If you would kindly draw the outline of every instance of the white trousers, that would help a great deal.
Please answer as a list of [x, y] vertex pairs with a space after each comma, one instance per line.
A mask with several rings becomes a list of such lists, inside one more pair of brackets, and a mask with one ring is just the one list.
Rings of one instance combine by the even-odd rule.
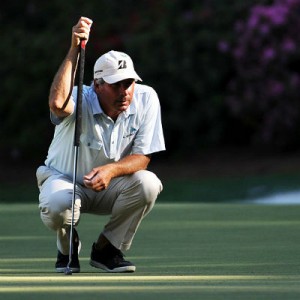
[[[155, 174], [149, 171], [143, 170], [130, 175], [116, 178], [111, 181], [109, 187], [105, 190], [98, 192], [88, 189], [82, 185], [76, 185], [76, 193], [74, 209], [74, 227], [79, 223], [81, 213], [88, 213], [102, 215], [111, 215], [110, 219], [103, 229], [102, 234], [117, 248], [121, 250], [128, 250], [130, 247], [135, 234], [143, 218], [152, 208], [158, 195], [162, 190], [162, 184]], [[44, 224], [49, 228], [56, 231], [57, 235], [57, 247], [59, 251], [66, 255], [69, 253], [69, 230], [72, 218], [72, 209], [73, 184], [71, 179], [56, 171], [44, 166], [37, 168], [37, 181], [40, 192], [39, 197], [39, 205], [41, 218]]]

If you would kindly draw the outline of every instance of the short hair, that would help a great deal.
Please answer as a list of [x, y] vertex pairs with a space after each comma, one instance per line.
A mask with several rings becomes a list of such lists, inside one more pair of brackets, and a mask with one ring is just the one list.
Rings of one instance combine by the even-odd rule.
[[99, 79], [94, 79], [95, 86], [96, 85], [101, 85], [105, 83], [106, 82], [102, 79], [104, 78], [97, 78]]

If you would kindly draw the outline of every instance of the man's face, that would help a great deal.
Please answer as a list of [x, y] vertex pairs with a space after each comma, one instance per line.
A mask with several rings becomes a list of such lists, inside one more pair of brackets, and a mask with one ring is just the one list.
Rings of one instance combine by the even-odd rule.
[[100, 85], [95, 85], [95, 91], [99, 97], [101, 106], [105, 113], [112, 118], [116, 118], [120, 113], [124, 111], [128, 108], [132, 101], [134, 91], [135, 83], [134, 79], [127, 79], [120, 81], [113, 84], [104, 83]]

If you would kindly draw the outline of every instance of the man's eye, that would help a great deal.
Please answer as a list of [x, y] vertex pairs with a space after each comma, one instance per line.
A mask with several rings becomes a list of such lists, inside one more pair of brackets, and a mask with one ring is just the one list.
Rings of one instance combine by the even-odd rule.
[[133, 82], [133, 80], [125, 80], [127, 81], [122, 81], [111, 84], [112, 87], [118, 89], [116, 88], [120, 88], [120, 86], [122, 86], [126, 89], [128, 89], [131, 85]]

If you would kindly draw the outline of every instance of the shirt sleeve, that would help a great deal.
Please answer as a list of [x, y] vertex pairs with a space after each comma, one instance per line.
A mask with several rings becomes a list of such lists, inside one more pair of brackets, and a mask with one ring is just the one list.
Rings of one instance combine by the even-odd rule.
[[165, 144], [162, 125], [161, 118], [161, 109], [158, 97], [156, 92], [151, 88], [149, 92], [146, 95], [143, 119], [134, 141], [132, 151], [133, 154], [142, 154], [146, 155], [165, 150]]
[[55, 125], [59, 125], [63, 122], [64, 122], [68, 123], [69, 119], [70, 121], [74, 119], [74, 117], [76, 109], [76, 104], [77, 90], [77, 86], [74, 86], [72, 92], [71, 96], [69, 100], [69, 101], [73, 101], [74, 105], [74, 109], [72, 114], [69, 116], [63, 118], [56, 116], [50, 109], [50, 118], [51, 122]]

